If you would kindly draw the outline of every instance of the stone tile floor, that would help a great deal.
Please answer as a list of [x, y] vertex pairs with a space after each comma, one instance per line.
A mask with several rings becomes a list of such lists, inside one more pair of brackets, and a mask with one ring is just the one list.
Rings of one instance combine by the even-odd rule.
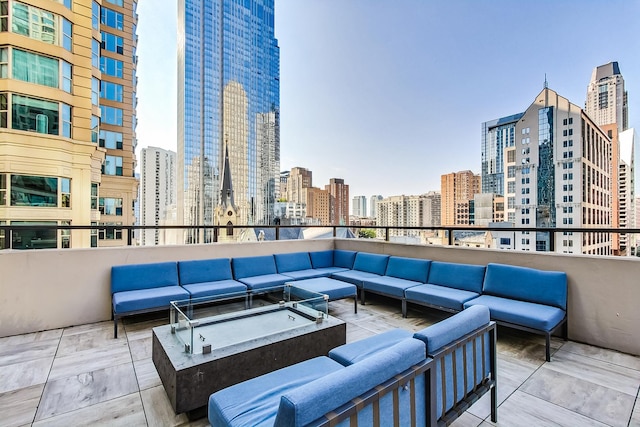
[[[180, 426], [209, 426], [207, 419], [191, 421], [183, 414], [175, 415], [151, 360], [151, 328], [167, 322], [166, 316], [156, 314], [151, 317], [130, 317], [120, 324], [119, 339], [113, 339], [113, 323], [104, 322], [10, 337], [0, 338], [0, 426]], [[561, 339], [553, 339], [552, 362], [544, 362], [544, 338], [504, 328], [498, 328], [498, 426], [640, 426], [640, 358]], [[411, 306], [407, 320], [400, 317], [400, 302], [372, 296], [365, 306], [359, 306], [357, 315], [353, 313], [353, 302], [349, 300], [331, 302], [331, 314], [347, 322], [347, 341], [351, 342], [391, 328], [400, 327], [417, 330], [443, 319], [447, 314]], [[452, 425], [459, 427], [474, 426], [491, 426], [489, 400], [487, 395], [477, 402]]]

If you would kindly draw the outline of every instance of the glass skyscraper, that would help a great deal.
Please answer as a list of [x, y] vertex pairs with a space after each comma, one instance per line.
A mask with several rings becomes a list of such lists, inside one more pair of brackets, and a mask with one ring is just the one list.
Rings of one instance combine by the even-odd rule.
[[[235, 201], [240, 224], [266, 224], [271, 222], [276, 184], [279, 180], [279, 48], [274, 33], [274, 0], [180, 0], [178, 11], [178, 183], [179, 221], [187, 225], [213, 225], [215, 209], [219, 202], [225, 148], [228, 148]], [[190, 242], [210, 241], [210, 235], [194, 233], [186, 238]]]
[[494, 193], [500, 195], [505, 195], [504, 186], [504, 167], [505, 163], [504, 154], [506, 149], [515, 145], [515, 127], [518, 120], [522, 117], [524, 113], [519, 113], [513, 115], [482, 123], [481, 171], [482, 193]]

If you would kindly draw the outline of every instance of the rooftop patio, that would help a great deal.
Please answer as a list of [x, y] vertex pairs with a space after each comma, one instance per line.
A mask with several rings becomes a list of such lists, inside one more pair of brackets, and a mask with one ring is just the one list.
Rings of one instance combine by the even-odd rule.
[[[151, 359], [151, 328], [168, 322], [164, 314], [130, 317], [120, 326], [119, 339], [113, 339], [112, 323], [108, 321], [9, 337], [0, 338], [0, 426], [65, 426], [74, 425], [173, 426], [177, 425], [208, 426], [207, 419], [189, 421], [184, 414], [176, 415], [172, 409]], [[560, 425], [565, 426], [640, 426], [640, 358], [614, 351], [554, 338], [552, 362], [544, 362], [544, 337], [499, 327], [498, 344], [498, 367], [499, 425], [506, 426]], [[354, 314], [351, 300], [334, 301], [330, 305], [331, 314], [347, 321], [347, 341], [351, 342], [396, 327], [418, 330], [444, 318], [447, 314], [418, 307], [410, 307], [407, 319], [402, 319], [397, 302], [372, 295], [367, 303]], [[490, 425], [488, 394], [455, 421], [454, 426], [471, 426]]]

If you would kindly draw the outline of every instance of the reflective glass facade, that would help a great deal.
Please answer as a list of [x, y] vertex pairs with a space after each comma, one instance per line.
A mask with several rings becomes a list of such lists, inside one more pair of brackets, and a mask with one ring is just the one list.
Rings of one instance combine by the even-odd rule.
[[275, 181], [279, 174], [279, 48], [274, 35], [274, 0], [187, 0], [179, 3], [179, 32], [183, 33], [183, 45], [179, 47], [179, 112], [178, 171], [179, 202], [184, 208], [184, 224], [213, 225], [213, 215], [219, 201], [225, 146], [229, 149], [230, 166], [236, 206], [240, 224], [268, 223], [273, 209], [269, 204], [275, 201]]
[[501, 195], [505, 195], [504, 188], [504, 154], [505, 148], [515, 146], [515, 127], [518, 120], [522, 117], [524, 113], [517, 114], [482, 123], [481, 171], [482, 179], [482, 193], [493, 193]]

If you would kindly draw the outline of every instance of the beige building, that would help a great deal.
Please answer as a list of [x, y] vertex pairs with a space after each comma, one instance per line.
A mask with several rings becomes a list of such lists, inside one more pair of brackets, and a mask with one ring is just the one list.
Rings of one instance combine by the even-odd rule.
[[330, 225], [349, 225], [349, 185], [345, 184], [343, 179], [335, 178], [331, 178], [329, 184], [325, 186], [325, 190], [328, 191], [330, 199]]
[[481, 177], [469, 170], [447, 174], [441, 176], [441, 221], [443, 226], [466, 225], [470, 225], [469, 208], [469, 202], [473, 199], [475, 194], [480, 193], [481, 183]]
[[[377, 202], [377, 212], [376, 223], [378, 226], [401, 227], [435, 227], [440, 226], [441, 202], [441, 194], [433, 191], [426, 194], [405, 196], [405, 195], [387, 197]], [[389, 237], [420, 237], [424, 230], [391, 229], [389, 232]], [[380, 228], [377, 232], [379, 237], [384, 238], [385, 231]]]
[[330, 195], [328, 191], [313, 187], [309, 187], [302, 190], [303, 196], [306, 201], [306, 217], [317, 219], [321, 225], [331, 225], [330, 212]]
[[312, 187], [312, 171], [301, 167], [293, 167], [286, 181], [286, 200], [289, 202], [307, 204], [306, 195], [304, 189]]
[[[0, 44], [0, 223], [14, 225], [95, 225], [99, 223], [130, 225], [134, 223], [133, 203], [137, 192], [137, 183], [134, 177], [135, 119], [135, 48], [134, 31], [136, 25], [135, 2], [128, 0], [120, 6], [105, 0], [105, 5], [89, 0], [63, 1], [2, 1]], [[3, 245], [17, 249], [81, 247], [104, 246], [126, 244], [126, 233], [112, 229], [92, 232], [88, 230], [60, 231], [25, 229], [8, 236]]]

